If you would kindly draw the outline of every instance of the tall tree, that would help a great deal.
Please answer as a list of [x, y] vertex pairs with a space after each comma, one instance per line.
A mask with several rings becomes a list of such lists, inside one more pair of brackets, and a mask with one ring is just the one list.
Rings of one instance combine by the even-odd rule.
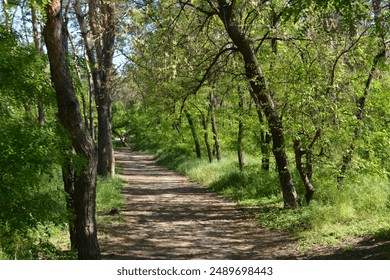
[[212, 85], [209, 95], [210, 102], [211, 120], [212, 129], [214, 142], [214, 146], [218, 162], [222, 159], [221, 145], [220, 144], [218, 130], [216, 116], [215, 111], [217, 106], [217, 102], [213, 87]]
[[56, 93], [58, 108], [58, 116], [60, 121], [71, 137], [71, 142], [77, 156], [83, 160], [83, 164], [79, 166], [74, 175], [74, 204], [75, 222], [74, 226], [75, 230], [75, 247], [78, 253], [79, 259], [100, 259], [100, 251], [97, 238], [96, 219], [96, 167], [97, 163], [96, 148], [87, 128], [83, 121], [79, 103], [76, 96], [70, 71], [67, 62], [67, 44], [66, 27], [64, 21], [62, 9], [62, 1], [58, 0], [52, 0], [51, 3], [46, 5], [46, 21], [43, 32], [49, 58], [51, 77]]
[[74, 3], [75, 12], [79, 23], [85, 46], [88, 59], [92, 67], [92, 76], [95, 99], [97, 108], [98, 128], [98, 175], [105, 176], [115, 173], [115, 166], [112, 139], [112, 92], [113, 86], [112, 82], [113, 70], [113, 57], [114, 53], [116, 29], [115, 0], [105, 1], [101, 0], [97, 1], [92, 0], [88, 1], [88, 21], [85, 17], [81, 5], [81, 1], [75, 0]]
[[252, 44], [250, 39], [242, 29], [236, 19], [237, 15], [237, 5], [235, 0], [229, 4], [224, 0], [218, 0], [216, 5], [210, 5], [213, 10], [221, 20], [230, 38], [235, 45], [242, 56], [244, 61], [245, 73], [251, 88], [251, 96], [257, 107], [262, 109], [267, 119], [273, 143], [273, 152], [278, 170], [281, 187], [283, 192], [284, 204], [286, 208], [297, 206], [297, 196], [290, 169], [287, 155], [282, 121], [275, 106], [274, 96], [270, 94], [268, 90], [267, 82], [256, 56], [256, 52]]
[[237, 152], [238, 158], [239, 168], [241, 172], [243, 171], [245, 162], [244, 157], [243, 151], [244, 149], [243, 144], [244, 132], [245, 122], [243, 118], [244, 118], [244, 95], [239, 86], [238, 89], [239, 100], [238, 105], [239, 109], [238, 122], [238, 134], [237, 143], [238, 141], [237, 148]]

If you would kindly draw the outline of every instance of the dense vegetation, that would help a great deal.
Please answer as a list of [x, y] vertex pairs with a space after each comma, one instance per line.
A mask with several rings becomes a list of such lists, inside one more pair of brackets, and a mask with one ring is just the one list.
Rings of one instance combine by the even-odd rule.
[[[161, 162], [254, 210], [260, 222], [272, 228], [291, 231], [311, 242], [333, 242], [348, 235], [376, 234], [389, 236], [390, 227], [390, 162], [390, 122], [389, 27], [390, 5], [387, 0], [359, 1], [324, 0], [320, 1], [178, 0], [152, 1], [2, 1], [0, 23], [0, 207], [0, 258], [74, 258], [74, 253], [63, 253], [64, 248], [78, 252], [78, 258], [100, 258], [96, 231], [90, 239], [81, 226], [91, 220], [91, 228], [95, 227], [95, 203], [98, 211], [107, 211], [121, 204], [118, 187], [122, 183], [114, 177], [111, 133], [124, 144], [136, 149], [155, 152]], [[60, 238], [63, 234], [70, 235], [70, 242]], [[117, 65], [113, 67], [114, 54], [118, 56]], [[95, 187], [97, 174], [102, 176]], [[80, 227], [75, 237], [74, 227]]]
[[[134, 7], [131, 17], [138, 28], [132, 44], [121, 97], [114, 104], [114, 126], [135, 148], [156, 151], [161, 162], [179, 171], [248, 207], [260, 207], [258, 216], [260, 221], [272, 228], [289, 230], [311, 242], [333, 242], [348, 235], [378, 234], [385, 235], [389, 232], [389, 200], [390, 190], [387, 159], [389, 155], [389, 89], [390, 83], [388, 53], [389, 35], [389, 5], [387, 1], [299, 1], [290, 6], [283, 1], [162, 1]], [[286, 196], [280, 192], [280, 185], [286, 191], [277, 158], [282, 149], [289, 161], [284, 168], [290, 172], [298, 198], [286, 203]], [[280, 211], [280, 207], [295, 207], [293, 211]], [[235, 26], [241, 33], [237, 35], [229, 26]], [[275, 147], [275, 141], [284, 141], [283, 145]], [[272, 131], [275, 125], [282, 129], [276, 133]], [[275, 122], [273, 113], [277, 114], [279, 122]], [[248, 55], [250, 51], [256, 55], [255, 59]], [[255, 73], [250, 63], [256, 63]], [[264, 88], [256, 89], [259, 84]]]
[[[22, 43], [21, 37], [8, 30], [6, 26], [0, 25], [0, 165], [0, 204], [2, 211], [0, 211], [0, 259], [42, 259], [75, 258], [74, 253], [70, 251], [68, 232], [68, 223], [73, 219], [66, 206], [66, 194], [64, 190], [61, 166], [66, 162], [71, 162], [77, 173], [78, 165], [83, 165], [83, 160], [69, 152], [70, 140], [69, 135], [59, 123], [56, 117], [56, 103], [54, 91], [51, 85], [47, 57], [39, 53], [33, 45]], [[97, 189], [97, 210], [103, 212], [119, 206], [123, 202], [118, 189], [124, 184], [119, 178], [109, 178], [99, 179]], [[38, 99], [44, 102], [44, 123], [40, 124], [38, 118]]]

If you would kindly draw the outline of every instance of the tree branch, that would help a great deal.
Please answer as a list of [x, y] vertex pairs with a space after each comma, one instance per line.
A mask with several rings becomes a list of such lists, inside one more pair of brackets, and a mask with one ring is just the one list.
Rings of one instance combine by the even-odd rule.
[[342, 56], [352, 50], [354, 47], [360, 40], [369, 28], [370, 27], [366, 28], [352, 44], [347, 48], [342, 51], [336, 58], [333, 64], [332, 69], [330, 75], [328, 87], [326, 92], [329, 93], [331, 87], [333, 86], [335, 77], [335, 73], [338, 62]]
[[[188, 6], [195, 9], [200, 12], [208, 16], [209, 17], [213, 17], [211, 16], [217, 15], [217, 11], [213, 8], [213, 11], [209, 11], [201, 7], [193, 5], [191, 2], [191, 0], [184, 1], [180, 0], [179, 2], [182, 6], [182, 9], [180, 10], [183, 10], [185, 6]], [[212, 8], [213, 6], [211, 2], [212, 1], [208, 1], [208, 3]]]
[[212, 69], [217, 63], [220, 57], [226, 52], [235, 50], [235, 48], [226, 48], [226, 45], [228, 44], [225, 44], [222, 49], [218, 52], [209, 66], [206, 70], [198, 84], [193, 91], [187, 94], [184, 99], [182, 103], [181, 109], [180, 111], [182, 112], [184, 108], [186, 100], [192, 95], [196, 95], [196, 94], [210, 75]]

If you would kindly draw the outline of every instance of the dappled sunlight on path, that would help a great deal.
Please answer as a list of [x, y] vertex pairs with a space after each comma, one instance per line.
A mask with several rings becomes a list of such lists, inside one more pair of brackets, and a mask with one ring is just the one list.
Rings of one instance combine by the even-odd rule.
[[116, 152], [116, 161], [120, 169], [119, 173], [128, 182], [128, 186], [123, 191], [127, 202], [120, 211], [121, 221], [99, 227], [102, 234], [100, 242], [104, 259], [264, 259], [291, 258], [296, 252], [296, 242], [292, 238], [280, 233], [271, 232], [261, 227], [244, 211], [240, 209], [232, 202], [210, 192], [201, 186], [174, 172], [159, 166], [155, 163], [152, 155], [141, 155], [124, 149]]

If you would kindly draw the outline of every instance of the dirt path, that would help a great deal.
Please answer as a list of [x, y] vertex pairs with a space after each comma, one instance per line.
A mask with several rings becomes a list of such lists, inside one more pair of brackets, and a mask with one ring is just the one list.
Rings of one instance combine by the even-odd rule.
[[[124, 149], [116, 152], [116, 161], [120, 168], [120, 173], [129, 184], [123, 191], [127, 202], [119, 212], [119, 221], [99, 226], [100, 240], [103, 259], [288, 259], [316, 257], [316, 254], [303, 256], [297, 249], [297, 241], [284, 234], [270, 231], [261, 227], [242, 210], [237, 207], [234, 203], [206, 190], [201, 186], [172, 171], [157, 165], [153, 160], [153, 156], [137, 154]], [[320, 255], [332, 258], [334, 251], [321, 251]], [[342, 258], [341, 255], [335, 258]]]

